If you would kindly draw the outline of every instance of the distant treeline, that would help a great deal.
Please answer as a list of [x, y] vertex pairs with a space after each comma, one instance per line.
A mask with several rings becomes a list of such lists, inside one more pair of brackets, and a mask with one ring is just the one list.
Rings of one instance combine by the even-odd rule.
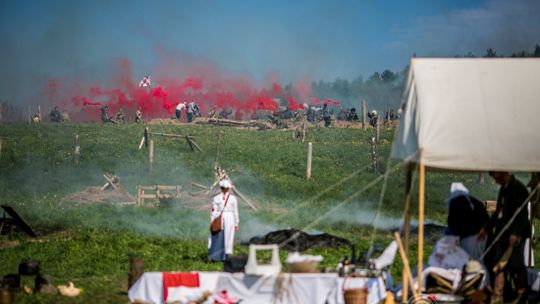
[[[319, 81], [313, 81], [311, 84], [312, 95], [322, 100], [328, 98], [340, 100], [344, 107], [354, 107], [358, 108], [362, 99], [366, 100], [368, 105], [368, 109], [384, 110], [388, 107], [395, 108], [399, 106], [407, 75], [408, 69], [408, 65], [400, 71], [392, 71], [387, 69], [382, 72], [375, 72], [365, 80], [361, 75], [351, 81], [339, 78], [331, 82]], [[491, 58], [513, 58], [540, 57], [540, 47], [537, 43], [532, 51], [523, 50], [515, 52], [508, 56], [500, 55], [492, 48], [488, 48], [485, 54], [478, 56], [470, 52], [465, 55], [456, 55], [457, 58], [474, 58], [478, 57]]]

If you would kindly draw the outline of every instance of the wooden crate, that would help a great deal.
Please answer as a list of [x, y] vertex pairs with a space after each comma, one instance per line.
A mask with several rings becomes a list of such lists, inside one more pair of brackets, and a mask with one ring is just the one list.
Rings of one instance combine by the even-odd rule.
[[169, 185], [165, 185], [143, 186], [139, 185], [137, 188], [137, 198], [136, 200], [137, 206], [158, 206], [162, 205], [162, 200], [168, 199], [172, 199], [175, 203], [179, 203], [181, 195], [181, 185], [175, 185], [171, 186]]

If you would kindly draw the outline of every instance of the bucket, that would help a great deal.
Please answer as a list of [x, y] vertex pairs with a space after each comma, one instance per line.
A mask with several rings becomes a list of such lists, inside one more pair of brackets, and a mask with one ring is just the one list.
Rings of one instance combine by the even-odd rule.
[[346, 284], [347, 278], [345, 278], [343, 282], [343, 294], [345, 302], [345, 304], [366, 304], [367, 302], [368, 292], [368, 288], [346, 288]]

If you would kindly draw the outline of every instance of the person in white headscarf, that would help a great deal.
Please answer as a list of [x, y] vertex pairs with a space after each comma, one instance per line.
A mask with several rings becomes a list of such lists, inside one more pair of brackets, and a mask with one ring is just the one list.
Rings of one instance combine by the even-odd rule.
[[449, 210], [447, 219], [448, 227], [447, 234], [458, 236], [460, 245], [469, 255], [472, 258], [481, 262], [481, 257], [485, 248], [486, 240], [478, 240], [477, 235], [489, 218], [486, 210], [482, 202], [470, 195], [468, 189], [461, 183], [456, 182], [451, 184], [450, 197], [446, 200], [446, 204]]
[[209, 250], [209, 260], [214, 261], [223, 261], [228, 259], [233, 254], [234, 240], [235, 234], [238, 230], [239, 219], [237, 199], [231, 192], [232, 185], [229, 180], [224, 179], [219, 182], [221, 193], [213, 197], [212, 202], [211, 222], [220, 216], [222, 216], [222, 229], [220, 232], [211, 234], [209, 238], [209, 242], [208, 246]]

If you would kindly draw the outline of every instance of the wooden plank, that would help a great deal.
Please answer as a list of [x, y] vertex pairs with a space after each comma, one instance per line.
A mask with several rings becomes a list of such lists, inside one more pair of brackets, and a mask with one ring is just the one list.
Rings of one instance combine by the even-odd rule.
[[117, 186], [115, 184], [114, 179], [115, 179], [114, 177], [110, 177], [104, 174], [103, 173], [103, 177], [107, 180], [107, 184], [104, 185], [101, 189], [101, 191], [105, 190], [108, 186], [108, 185], [112, 186], [115, 190], [118, 190]]
[[255, 211], [257, 211], [257, 209], [252, 202], [241, 193], [237, 188], [233, 186], [232, 190], [243, 200]]
[[138, 150], [141, 150], [143, 145], [145, 142], [145, 137], [144, 134], [141, 140], [139, 145]]
[[155, 185], [153, 186], [140, 186], [139, 185], [140, 189], [147, 190], [176, 190], [176, 187], [178, 186], [166, 185]]
[[187, 142], [192, 151], [196, 151], [195, 150], [188, 136], [185, 136], [185, 139]]
[[188, 136], [188, 140], [192, 146], [193, 145], [198, 151], [199, 149], [199, 152], [203, 152], [201, 148], [198, 145], [193, 138], [194, 137]]
[[[185, 137], [185, 135], [177, 134], [160, 133], [158, 132], [148, 132], [148, 134], [161, 136], [170, 137]], [[189, 136], [193, 138], [193, 136], [189, 135]]]

